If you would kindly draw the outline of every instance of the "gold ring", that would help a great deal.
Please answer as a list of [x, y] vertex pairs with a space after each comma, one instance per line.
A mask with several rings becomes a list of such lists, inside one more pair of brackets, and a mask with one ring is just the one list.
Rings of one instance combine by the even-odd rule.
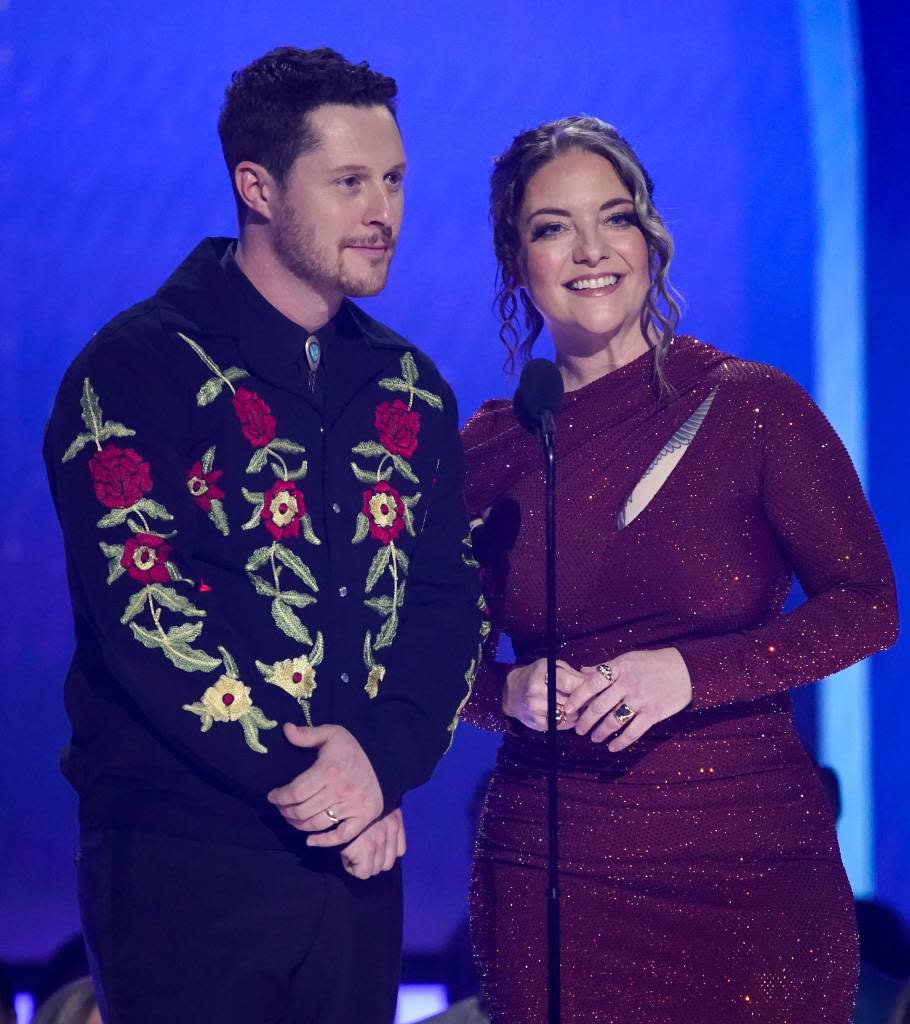
[[557, 702], [555, 708], [555, 720], [557, 724], [562, 723], [566, 717], [564, 704], [560, 702]]
[[623, 702], [613, 711], [614, 718], [621, 726], [626, 724], [637, 714]]
[[325, 813], [330, 820], [336, 825], [340, 823], [340, 819], [331, 808], [326, 808]]
[[597, 665], [597, 670], [606, 681], [609, 686], [616, 682], [611, 666], [605, 662]]

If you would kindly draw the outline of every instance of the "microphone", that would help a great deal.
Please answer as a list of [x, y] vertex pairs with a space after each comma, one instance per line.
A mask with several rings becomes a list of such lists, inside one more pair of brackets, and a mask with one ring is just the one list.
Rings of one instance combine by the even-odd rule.
[[554, 417], [561, 407], [564, 393], [564, 383], [555, 363], [550, 360], [542, 358], [536, 358], [528, 361], [522, 369], [519, 384], [513, 399], [513, 407], [517, 417], [525, 428], [534, 431], [540, 430], [545, 437], [552, 437], [555, 428]]

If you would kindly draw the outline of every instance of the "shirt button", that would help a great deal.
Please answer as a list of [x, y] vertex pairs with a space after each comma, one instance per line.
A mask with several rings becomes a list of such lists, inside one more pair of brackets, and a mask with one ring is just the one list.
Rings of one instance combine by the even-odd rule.
[[341, 507], [336, 501], [331, 507], [333, 512], [337, 514], [341, 513]]
[[339, 596], [343, 598], [347, 596], [348, 591], [346, 586], [341, 586], [338, 590]]
[[347, 684], [349, 681], [349, 677], [348, 673], [344, 672], [340, 674], [340, 679], [342, 683]]

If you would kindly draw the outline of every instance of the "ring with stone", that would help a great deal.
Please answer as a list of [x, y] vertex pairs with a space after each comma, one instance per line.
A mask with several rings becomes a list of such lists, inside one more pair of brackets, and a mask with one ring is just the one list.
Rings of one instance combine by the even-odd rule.
[[555, 720], [557, 724], [561, 724], [565, 719], [566, 716], [565, 711], [565, 707], [563, 703], [557, 701], [555, 708]]
[[621, 726], [626, 724], [637, 714], [623, 702], [613, 711], [613, 715], [616, 720]]

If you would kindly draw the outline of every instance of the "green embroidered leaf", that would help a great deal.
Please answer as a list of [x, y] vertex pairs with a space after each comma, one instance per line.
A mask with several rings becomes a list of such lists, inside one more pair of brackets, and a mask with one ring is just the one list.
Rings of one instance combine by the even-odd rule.
[[409, 558], [404, 551], [397, 547], [394, 548], [394, 556], [403, 574], [407, 574], [409, 567]]
[[116, 421], [106, 421], [103, 426], [98, 440], [103, 441], [113, 438], [121, 438], [134, 436], [137, 432]]
[[302, 454], [306, 452], [305, 446], [291, 440], [287, 439], [276, 438], [270, 443], [269, 447], [274, 451], [296, 454]]
[[132, 509], [128, 508], [114, 508], [97, 521], [97, 527], [104, 528], [121, 525], [125, 523]]
[[396, 604], [398, 608], [401, 608], [404, 604], [407, 581], [403, 581], [399, 584]]
[[178, 332], [178, 336], [187, 343], [206, 366], [219, 378], [225, 377], [220, 368], [208, 355], [197, 342], [180, 332]]
[[364, 639], [363, 656], [364, 664], [368, 669], [374, 667], [374, 661], [372, 653], [371, 633], [368, 629]]
[[263, 596], [273, 598], [279, 595], [279, 591], [261, 577], [250, 571], [248, 575], [257, 593]]
[[303, 608], [316, 603], [316, 599], [311, 595], [296, 591], [282, 591], [280, 594], [281, 599], [293, 606], [299, 608]]
[[414, 396], [421, 399], [434, 408], [439, 410], [443, 410], [443, 403], [441, 398], [435, 394], [419, 388], [414, 388], [413, 392]]
[[187, 705], [183, 705], [183, 710], [193, 713], [200, 717], [201, 723], [201, 732], [207, 732], [212, 728], [214, 720], [212, 716], [201, 702], [197, 702]]
[[293, 610], [283, 603], [281, 599], [276, 597], [273, 601], [271, 609], [273, 618], [278, 628], [288, 636], [308, 646], [312, 646], [312, 640], [306, 627]]
[[412, 385], [418, 380], [419, 376], [417, 365], [411, 352], [405, 352], [401, 359], [401, 367], [403, 375], [408, 384]]
[[380, 481], [386, 481], [391, 477], [393, 470], [393, 466], [389, 463], [380, 471], [369, 472], [358, 467], [356, 463], [351, 462], [351, 467], [355, 476], [360, 482], [370, 484], [375, 484]]
[[368, 572], [365, 588], [365, 592], [369, 593], [376, 584], [388, 565], [390, 560], [391, 550], [390, 546], [384, 545], [375, 553]]
[[384, 446], [376, 442], [370, 441], [356, 444], [352, 449], [352, 453], [370, 457], [374, 456], [379, 457], [385, 457], [389, 454]]
[[109, 570], [107, 580], [109, 585], [125, 573], [124, 567], [120, 564], [124, 549], [124, 545], [111, 545], [102, 541], [98, 543], [102, 552], [109, 561]]
[[260, 661], [256, 659], [255, 665], [266, 681], [271, 682], [274, 675], [273, 666]]
[[143, 534], [158, 537], [164, 539], [170, 539], [177, 535], [177, 531], [164, 532], [153, 530], [143, 523], [135, 519], [131, 516], [127, 518], [127, 525], [134, 534]]
[[224, 376], [227, 381], [232, 382], [249, 376], [248, 370], [234, 366], [224, 370]]
[[142, 498], [133, 506], [133, 510], [143, 512], [151, 517], [166, 520], [173, 520], [174, 516], [170, 514], [164, 506], [159, 503], [148, 498]]
[[100, 436], [103, 424], [103, 419], [98, 397], [93, 388], [88, 377], [84, 379], [82, 396], [80, 401], [82, 413], [82, 420], [91, 436], [100, 446]]
[[315, 642], [308, 657], [311, 666], [315, 668], [319, 666], [324, 659], [324, 639], [321, 631], [317, 631]]
[[169, 641], [176, 642], [191, 643], [197, 639], [205, 626], [201, 621], [182, 623], [171, 627], [167, 630], [166, 635]]
[[263, 712], [258, 706], [252, 706], [247, 714], [257, 723], [259, 728], [268, 729], [274, 728], [278, 725], [276, 721], [268, 719]]
[[172, 611], [181, 613], [189, 617], [204, 617], [206, 612], [192, 604], [190, 600], [184, 596], [177, 593], [173, 588], [164, 586], [160, 584], [152, 584], [147, 588], [155, 599], [166, 608]]
[[67, 449], [62, 457], [61, 461], [65, 463], [71, 460], [86, 445], [92, 442], [94, 438], [92, 434], [85, 432], [81, 432], [74, 440]]
[[375, 651], [390, 646], [397, 634], [398, 622], [397, 614], [393, 614], [388, 617], [380, 629], [373, 646]]
[[255, 752], [263, 754], [268, 752], [266, 747], [259, 741], [258, 734], [259, 725], [253, 718], [252, 714], [248, 713], [239, 719], [247, 746]]
[[210, 509], [208, 515], [210, 519], [222, 535], [228, 536], [230, 531], [226, 514], [221, 501], [217, 499], [213, 499], [210, 505]]
[[131, 596], [120, 619], [121, 624], [127, 624], [144, 610], [148, 604], [149, 587], [144, 587]]
[[314, 532], [311, 518], [309, 514], [306, 514], [301, 517], [301, 527], [304, 538], [307, 542], [316, 546], [320, 546], [321, 542]]
[[239, 680], [240, 676], [238, 667], [235, 661], [227, 649], [218, 644], [218, 650], [222, 657], [222, 661], [226, 674], [233, 679]]
[[379, 381], [379, 387], [387, 390], [409, 392], [411, 391], [411, 387], [407, 381], [401, 378], [394, 377], [390, 378], [384, 378]]
[[415, 495], [411, 496], [402, 495], [402, 501], [408, 509], [412, 509], [419, 501], [421, 497], [421, 492], [417, 492]]
[[243, 496], [246, 500], [255, 506], [248, 521], [241, 526], [242, 530], [250, 530], [258, 526], [262, 511], [264, 507], [264, 492], [250, 492], [245, 488], [241, 488]]
[[464, 554], [463, 553], [462, 558], [463, 564], [471, 568], [480, 569], [480, 563], [475, 559]]
[[196, 396], [196, 402], [199, 407], [203, 407], [210, 404], [218, 398], [223, 390], [224, 382], [219, 376], [208, 378], [199, 389]]
[[391, 614], [393, 607], [393, 599], [389, 596], [385, 595], [367, 599], [364, 602], [365, 605], [380, 614], [384, 616]]
[[413, 537], [416, 537], [413, 514], [410, 508], [406, 504], [403, 511], [404, 513], [404, 517], [405, 527], [409, 535]]
[[166, 565], [170, 578], [175, 582], [184, 582], [193, 585], [194, 581], [183, 576], [177, 566], [172, 562], [168, 561]]
[[245, 565], [245, 569], [251, 573], [258, 569], [270, 559], [271, 553], [271, 546], [257, 548], [250, 556]]
[[306, 476], [308, 472], [308, 465], [307, 461], [303, 461], [300, 467], [295, 470], [288, 471], [286, 476], [281, 475], [285, 472], [283, 467], [279, 468], [276, 463], [272, 463], [273, 472], [278, 477], [287, 481], [296, 481], [303, 480]]
[[484, 620], [481, 624], [479, 632], [482, 638], [486, 638], [490, 634], [491, 630], [491, 624], [488, 620]]
[[196, 671], [210, 672], [217, 668], [221, 665], [221, 661], [212, 657], [205, 652], [192, 648], [189, 644], [179, 641], [171, 641], [165, 636], [145, 629], [134, 622], [130, 622], [129, 626], [134, 635], [144, 646], [160, 648], [169, 661], [179, 669], [190, 672]]
[[275, 556], [308, 586], [315, 592], [319, 590], [317, 582], [308, 566], [291, 550], [279, 544], [274, 544]]
[[256, 449], [246, 468], [246, 472], [251, 474], [260, 472], [266, 465], [269, 453], [268, 446]]
[[393, 454], [391, 456], [394, 465], [400, 474], [413, 483], [419, 483], [419, 479], [414, 473], [409, 463], [399, 455]]
[[369, 532], [369, 521], [363, 513], [358, 513], [356, 523], [355, 533], [352, 539], [353, 544], [359, 543], [365, 539]]
[[203, 473], [207, 474], [213, 471], [214, 464], [214, 459], [216, 450], [216, 446], [213, 445], [207, 449], [200, 460]]

